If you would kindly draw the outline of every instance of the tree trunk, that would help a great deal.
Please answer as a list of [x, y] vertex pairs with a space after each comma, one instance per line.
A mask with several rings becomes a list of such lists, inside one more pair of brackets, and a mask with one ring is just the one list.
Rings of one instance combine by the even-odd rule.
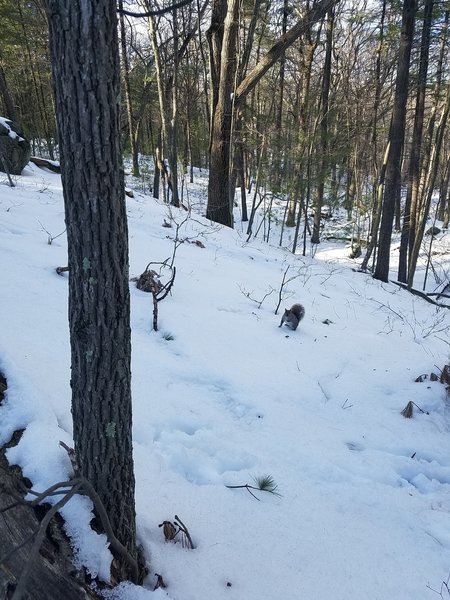
[[424, 204], [422, 208], [413, 247], [411, 252], [407, 283], [408, 289], [412, 288], [413, 282], [421, 245], [425, 229], [435, 185], [438, 169], [440, 157], [444, 134], [450, 110], [450, 84], [447, 84], [447, 94], [444, 107], [443, 107], [439, 123], [436, 129], [436, 135], [429, 160], [424, 189]]
[[238, 4], [237, 0], [214, 0], [212, 8], [211, 25], [207, 34], [210, 52], [211, 104], [210, 159], [207, 217], [214, 221], [232, 227], [233, 223], [230, 201], [230, 153], [231, 131], [234, 109], [242, 104], [247, 95], [282, 55], [301, 35], [309, 30], [314, 23], [319, 21], [338, 0], [321, 0], [285, 34], [281, 36], [259, 61], [252, 70], [234, 90], [235, 81]]
[[[170, 139], [168, 108], [166, 105], [166, 100], [165, 87], [163, 77], [163, 67], [156, 34], [156, 30], [155, 17], [151, 16], [148, 21], [150, 34], [155, 61], [160, 112], [161, 124], [161, 129], [156, 153], [155, 170], [159, 168], [159, 180], [168, 183], [167, 178], [167, 172], [164, 165], [164, 160], [167, 155], [167, 150]], [[157, 191], [154, 185], [153, 196], [159, 199], [159, 186]]]
[[[171, 204], [177, 207], [181, 206], [178, 191], [178, 106], [178, 68], [179, 70], [178, 43], [177, 12], [175, 8], [172, 12], [173, 34], [173, 71], [171, 79], [171, 88], [170, 92], [171, 98], [167, 100], [171, 107], [171, 111], [169, 127], [168, 154], [170, 170], [169, 176], [171, 183], [172, 196], [171, 199]], [[169, 96], [168, 90], [166, 90], [166, 97]]]
[[366, 253], [361, 266], [361, 270], [364, 271], [367, 269], [369, 261], [376, 247], [378, 238], [378, 232], [381, 220], [382, 208], [383, 190], [385, 183], [387, 165], [390, 149], [390, 145], [388, 141], [384, 154], [383, 163], [381, 167], [379, 177], [373, 193], [374, 195], [374, 205], [372, 213], [373, 217], [371, 230], [371, 234]]
[[378, 160], [378, 134], [379, 122], [378, 124], [382, 87], [381, 69], [382, 63], [382, 54], [384, 46], [384, 35], [386, 11], [386, 0], [383, 0], [380, 22], [380, 28], [379, 41], [376, 54], [375, 95], [373, 111], [373, 119], [371, 139], [372, 150], [373, 180], [372, 196], [373, 200], [372, 207], [372, 220], [371, 224], [367, 250], [361, 266], [361, 270], [366, 270], [371, 256], [377, 245], [378, 239], [378, 231], [381, 217], [382, 193], [384, 182], [385, 169], [389, 146], [385, 149], [382, 168], [383, 173], [379, 173]]
[[447, 205], [447, 200], [450, 187], [450, 164], [447, 162], [441, 181], [439, 191], [439, 198], [437, 212], [437, 220], [445, 221], [446, 210], [448, 210]]
[[[208, 184], [208, 203], [206, 216], [213, 221], [220, 223], [229, 227], [233, 227], [232, 203], [230, 201], [230, 172], [231, 138], [233, 111], [233, 98], [236, 68], [236, 51], [238, 27], [237, 23], [239, 4], [238, 0], [230, 0], [225, 18], [222, 24], [218, 24], [218, 29], [209, 33], [212, 70], [211, 79], [213, 84], [212, 95], [212, 116], [210, 140], [210, 170]], [[220, 14], [223, 14], [223, 7], [218, 7]], [[221, 26], [223, 26], [223, 36], [221, 36]]]
[[275, 42], [275, 43], [257, 63], [251, 71], [237, 87], [235, 97], [235, 102], [236, 106], [242, 103], [246, 96], [257, 84], [266, 73], [292, 44], [303, 34], [310, 30], [314, 23], [320, 22], [330, 9], [336, 4], [338, 0], [321, 0], [315, 4], [298, 22]]
[[406, 283], [407, 277], [408, 240], [414, 241], [415, 221], [410, 233], [410, 225], [411, 213], [415, 214], [419, 192], [421, 147], [422, 141], [426, 91], [429, 53], [430, 45], [430, 35], [434, 0], [425, 0], [424, 15], [418, 77], [418, 84], [412, 141], [408, 172], [408, 181], [400, 248], [398, 276], [399, 281]]
[[140, 175], [137, 144], [137, 140], [134, 131], [133, 112], [132, 108], [130, 82], [129, 72], [130, 72], [127, 50], [125, 22], [123, 12], [123, 0], [118, 0], [120, 31], [121, 50], [123, 67], [123, 77], [125, 93], [125, 98], [129, 135], [130, 147], [132, 158], [132, 171], [134, 177], [139, 177]]
[[320, 129], [320, 166], [319, 179], [317, 187], [316, 200], [314, 213], [313, 228], [311, 243], [316, 244], [320, 243], [320, 232], [321, 212], [324, 196], [324, 189], [328, 168], [328, 137], [329, 105], [329, 98], [331, 78], [331, 70], [333, 39], [334, 15], [334, 10], [332, 7], [328, 13], [326, 32], [326, 45], [321, 94]]
[[420, 215], [424, 198], [425, 179], [428, 171], [435, 129], [436, 116], [441, 98], [444, 68], [444, 61], [447, 54], [449, 14], [448, 9], [444, 16], [444, 22], [441, 29], [439, 54], [437, 62], [434, 86], [434, 96], [430, 115], [422, 145], [423, 146], [420, 179], [418, 183], [418, 193], [413, 197], [414, 203], [411, 207], [411, 212], [408, 246], [408, 257], [411, 261], [411, 256], [415, 242], [415, 237], [420, 226]]
[[[48, 0], [48, 14], [50, 30], [50, 44], [59, 134], [68, 244], [69, 286], [69, 316], [71, 351], [72, 409], [76, 457], [82, 473], [95, 488], [105, 506], [117, 538], [136, 558], [135, 489], [132, 452], [130, 308], [128, 274], [128, 238], [119, 124], [120, 79], [116, 8], [115, 0], [98, 0], [94, 3], [87, 3], [82, 0]], [[125, 564], [121, 563], [118, 578], [127, 579], [130, 574]]]
[[20, 18], [20, 23], [28, 58], [28, 66], [30, 70], [32, 79], [35, 96], [35, 100], [37, 107], [37, 111], [40, 116], [45, 139], [46, 139], [50, 159], [54, 160], [55, 156], [54, 155], [53, 143], [49, 124], [46, 104], [44, 98], [43, 100], [40, 96], [36, 70], [31, 50], [31, 45], [28, 37], [28, 33], [25, 25], [25, 21], [20, 0], [17, 4], [18, 11]]
[[401, 176], [400, 170], [405, 131], [406, 107], [408, 95], [409, 67], [414, 30], [414, 21], [416, 9], [416, 0], [404, 0], [402, 20], [402, 29], [400, 43], [394, 104], [388, 141], [389, 147], [386, 170], [381, 219], [378, 256], [374, 274], [374, 278], [383, 281], [388, 281], [389, 274], [390, 252], [391, 239], [397, 189], [400, 184]]
[[[280, 65], [278, 83], [278, 91], [279, 95], [275, 115], [275, 142], [273, 162], [273, 171], [271, 179], [275, 188], [279, 191], [283, 179], [282, 172], [282, 166], [283, 162], [282, 157], [284, 142], [282, 133], [283, 119], [284, 89], [285, 85], [285, 76], [286, 58], [284, 50], [279, 59]], [[283, 0], [282, 35], [285, 35], [287, 30], [288, 6], [288, 0]]]

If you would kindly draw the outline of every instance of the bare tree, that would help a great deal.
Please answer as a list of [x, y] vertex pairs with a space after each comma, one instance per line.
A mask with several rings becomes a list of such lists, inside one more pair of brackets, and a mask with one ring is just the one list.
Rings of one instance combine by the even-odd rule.
[[212, 220], [231, 227], [233, 226], [232, 207], [230, 200], [230, 145], [231, 131], [235, 109], [240, 108], [249, 92], [253, 90], [266, 73], [283, 55], [292, 44], [315, 23], [323, 17], [338, 0], [319, 0], [284, 34], [273, 44], [244, 78], [241, 82], [235, 81], [236, 69], [236, 57], [238, 0], [214, 0], [211, 19], [211, 26], [208, 32], [210, 59], [212, 108], [211, 113], [210, 162], [207, 216]]
[[417, 6], [415, 0], [404, 0], [403, 6], [402, 27], [398, 61], [394, 105], [388, 141], [387, 159], [380, 230], [379, 249], [375, 271], [373, 278], [388, 282], [392, 230], [396, 199], [400, 184], [400, 170], [405, 131], [406, 108], [408, 96], [408, 89], [410, 58], [413, 39], [415, 14]]

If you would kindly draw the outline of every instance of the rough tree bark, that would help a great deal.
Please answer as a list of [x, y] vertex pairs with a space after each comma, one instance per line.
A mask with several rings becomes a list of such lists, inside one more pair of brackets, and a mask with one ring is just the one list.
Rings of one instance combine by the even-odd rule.
[[[119, 125], [120, 79], [116, 8], [115, 0], [97, 0], [93, 3], [82, 0], [47, 0], [51, 57], [59, 134], [68, 246], [72, 405], [75, 451], [82, 475], [94, 486], [106, 508], [115, 534], [132, 555], [136, 557], [136, 538], [133, 460], [132, 456], [131, 371], [130, 318], [128, 272], [128, 239]], [[128, 574], [125, 564], [119, 564], [117, 577], [125, 579]]]
[[416, 10], [416, 0], [404, 0], [403, 8], [402, 25], [396, 82], [395, 97], [388, 142], [388, 151], [379, 240], [379, 248], [376, 266], [373, 277], [382, 281], [388, 281], [389, 271], [391, 238], [396, 197], [401, 175], [400, 170], [405, 131], [406, 109], [408, 94], [409, 71], [410, 59], [414, 30], [414, 21]]
[[210, 160], [209, 169], [207, 218], [233, 228], [232, 202], [230, 202], [230, 151], [233, 110], [233, 96], [237, 64], [236, 55], [239, 4], [238, 0], [218, 0], [213, 7], [213, 18], [217, 18], [218, 14], [223, 15], [227, 6], [226, 17], [221, 21], [213, 22], [208, 33], [208, 39], [210, 46], [210, 55], [212, 90], [212, 101], [210, 141]]

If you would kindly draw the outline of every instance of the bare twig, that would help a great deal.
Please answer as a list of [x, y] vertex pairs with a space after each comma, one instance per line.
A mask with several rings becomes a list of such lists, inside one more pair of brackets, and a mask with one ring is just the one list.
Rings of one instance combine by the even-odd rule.
[[444, 597], [443, 593], [444, 589], [446, 590], [446, 597], [449, 598], [450, 596], [450, 589], [449, 585], [450, 579], [450, 574], [446, 581], [443, 581], [441, 584], [440, 591], [436, 590], [433, 588], [428, 584], [426, 586], [429, 590], [439, 595], [440, 596], [442, 600], [444, 600]]
[[176, 514], [174, 519], [179, 528], [183, 533], [186, 537], [188, 541], [188, 543], [191, 549], [194, 549], [195, 547], [189, 532], [187, 528], [181, 520]]
[[277, 315], [280, 306], [282, 301], [284, 300], [283, 295], [283, 290], [287, 284], [301, 276], [300, 275], [299, 273], [287, 279], [287, 275], [290, 268], [290, 265], [288, 265], [283, 275], [282, 281], [280, 287], [278, 295], [278, 302], [275, 311], [275, 315]]
[[[73, 486], [73, 480], [69, 480], [71, 481], [57, 483], [51, 486], [43, 492], [41, 493], [30, 490], [27, 490], [27, 492], [37, 497], [29, 503], [22, 499], [19, 500], [1, 509], [0, 512], [1, 513], [5, 512], [13, 508], [18, 505], [24, 504], [28, 504], [32, 506], [36, 506], [41, 502], [47, 497], [52, 495], [60, 488]], [[66, 489], [64, 492], [58, 492], [58, 494], [67, 493]]]
[[239, 485], [226, 485], [227, 488], [232, 489], [246, 489], [256, 500], [261, 501], [255, 494], [253, 494], [252, 490], [258, 491], [262, 491], [270, 493], [273, 495], [281, 497], [281, 494], [276, 491], [278, 487], [271, 475], [264, 475], [266, 476], [253, 477], [254, 481], [259, 485], [253, 486], [249, 484]]
[[181, 533], [182, 545], [184, 547], [188, 546], [190, 549], [194, 549], [195, 547], [189, 532], [187, 528], [181, 520], [176, 514], [174, 518], [174, 523], [170, 521], [166, 520], [159, 524], [159, 527], [162, 527], [166, 543], [171, 541], [175, 542], [178, 540], [174, 539]]
[[270, 296], [275, 290], [274, 288], [270, 288], [269, 292], [266, 293], [261, 300], [257, 299], [251, 297], [251, 292], [246, 291], [244, 287], [240, 285], [238, 285], [239, 289], [244, 296], [250, 300], [258, 304], [258, 310], [262, 305], [266, 298]]
[[405, 320], [403, 316], [391, 308], [390, 306], [383, 303], [373, 298], [372, 297], [372, 301], [375, 302], [381, 306], [381, 307], [386, 308], [392, 312], [394, 314], [402, 321], [404, 322], [404, 320]]
[[180, 2], [164, 8], [148, 11], [141, 13], [134, 12], [123, 9], [119, 10], [116, 11], [124, 15], [139, 18], [146, 18], [152, 16], [156, 16], [161, 15], [182, 7], [190, 3], [194, 0], [181, 0]]
[[48, 245], [52, 245], [52, 242], [59, 237], [66, 233], [66, 229], [65, 229], [60, 233], [54, 236], [47, 230], [41, 222], [41, 221], [38, 220], [39, 225], [40, 223], [41, 228], [48, 236], [48, 237], [47, 241]]
[[245, 485], [226, 485], [225, 487], [229, 488], [230, 489], [241, 489], [245, 488], [256, 500], [260, 501], [260, 499], [254, 494], [253, 494], [251, 490], [253, 489], [256, 490], [260, 488], [257, 488], [248, 484], [243, 484]]

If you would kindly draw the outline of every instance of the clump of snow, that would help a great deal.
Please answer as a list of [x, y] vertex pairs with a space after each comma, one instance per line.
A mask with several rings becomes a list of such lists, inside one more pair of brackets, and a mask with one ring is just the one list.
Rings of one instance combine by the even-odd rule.
[[[126, 198], [130, 239], [130, 276], [139, 276], [149, 262], [162, 262], [174, 253], [176, 225], [185, 242], [176, 249], [177, 276], [171, 294], [159, 304], [159, 332], [152, 331], [152, 298], [131, 284], [133, 425], [138, 535], [150, 567], [145, 589], [122, 583], [106, 596], [112, 600], [167, 598], [174, 600], [268, 600], [273, 598], [422, 600], [433, 597], [450, 572], [450, 435], [446, 390], [438, 381], [414, 382], [418, 374], [435, 372], [449, 361], [449, 309], [436, 307], [392, 284], [383, 284], [355, 270], [346, 245], [335, 240], [319, 244], [314, 256], [301, 257], [246, 236], [245, 225], [237, 222], [235, 231], [214, 226], [199, 215], [185, 221], [186, 213], [160, 203], [136, 190], [134, 198]], [[0, 327], [0, 368], [8, 378], [7, 396], [0, 410], [0, 443], [7, 442], [15, 429], [26, 428], [20, 443], [8, 451], [9, 461], [20, 465], [38, 491], [70, 476], [70, 464], [58, 441], [72, 445], [69, 336], [67, 320], [67, 277], [57, 275], [54, 268], [68, 264], [65, 235], [48, 244], [48, 233], [57, 234], [65, 228], [60, 176], [28, 166], [14, 188], [0, 186], [0, 265], [2, 276]], [[110, 557], [106, 539], [89, 529], [93, 505], [85, 498], [73, 498], [62, 511], [76, 551], [76, 563], [107, 580]], [[159, 525], [177, 514], [188, 527], [196, 547], [193, 551], [165, 541]], [[296, 332], [279, 328], [280, 312], [295, 302], [303, 303], [307, 313]], [[282, 496], [255, 491], [258, 501], [244, 488], [230, 489], [225, 486], [254, 484], [254, 476], [272, 475]], [[206, 179], [196, 170], [194, 185], [188, 185], [189, 200], [201, 211]], [[442, 270], [449, 268], [448, 232], [438, 238]], [[288, 266], [290, 280], [278, 314], [274, 315], [282, 278]], [[410, 400], [422, 407], [408, 420], [399, 414]], [[168, 590], [153, 590], [156, 572], [162, 574]]]
[[107, 600], [159, 600], [157, 599], [171, 600], [169, 594], [164, 590], [160, 588], [152, 592], [146, 589], [138, 587], [128, 582], [124, 582], [117, 586], [113, 589], [102, 592], [102, 596]]
[[4, 127], [8, 132], [8, 136], [13, 139], [14, 139], [18, 138], [20, 142], [24, 139], [21, 137], [11, 128], [10, 123], [12, 123], [12, 121], [4, 117], [0, 117], [0, 125]]

